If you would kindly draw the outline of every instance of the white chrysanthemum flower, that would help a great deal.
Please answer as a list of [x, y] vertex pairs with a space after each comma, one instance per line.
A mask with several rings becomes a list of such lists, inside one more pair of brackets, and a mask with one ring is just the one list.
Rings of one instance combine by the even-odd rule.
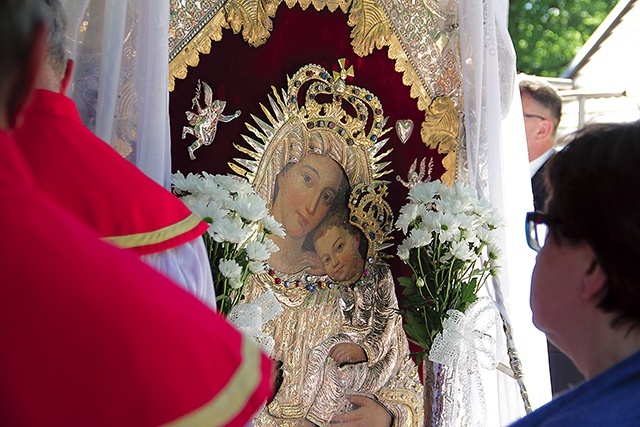
[[443, 264], [447, 263], [453, 259], [453, 255], [452, 252], [448, 251], [447, 251], [443, 253], [438, 261], [442, 264]]
[[263, 243], [265, 246], [267, 251], [271, 254], [276, 252], [280, 249], [279, 248], [270, 238], [265, 238], [263, 242]]
[[285, 238], [286, 233], [283, 226], [277, 221], [275, 219], [272, 215], [267, 215], [261, 219], [263, 227], [267, 235], [268, 234], [272, 234], [277, 236], [281, 238]]
[[[458, 214], [454, 214], [458, 222], [457, 227], [465, 229], [472, 229], [478, 227], [479, 225], [477, 216], [457, 213]], [[454, 212], [456, 211], [451, 211]]]
[[246, 180], [236, 176], [228, 175], [210, 175], [203, 172], [204, 177], [213, 177], [216, 183], [224, 188], [231, 193], [246, 194], [250, 194], [254, 193], [253, 187]]
[[248, 268], [251, 273], [256, 274], [264, 273], [265, 263], [260, 261], [250, 261], [248, 264]]
[[462, 200], [458, 198], [450, 198], [448, 199], [442, 199], [438, 200], [435, 204], [438, 211], [443, 212], [451, 212], [460, 215], [467, 211], [471, 207]]
[[476, 229], [476, 234], [478, 239], [483, 243], [489, 243], [493, 238], [493, 233], [485, 226], [483, 226]]
[[266, 202], [259, 196], [256, 194], [242, 194], [231, 202], [234, 211], [236, 211], [245, 222], [253, 222], [258, 221], [268, 215], [268, 210], [266, 206]]
[[459, 240], [460, 232], [459, 225], [460, 227], [460, 219], [454, 214], [449, 212], [438, 213], [437, 219], [440, 224], [440, 242], [451, 242]]
[[247, 255], [250, 260], [257, 261], [267, 261], [270, 257], [270, 253], [267, 248], [265, 244], [258, 242], [248, 242], [246, 246]]
[[400, 213], [395, 225], [397, 229], [401, 230], [406, 234], [411, 223], [413, 222], [417, 215], [419, 205], [415, 203], [408, 203], [401, 208]]
[[432, 216], [433, 212], [427, 206], [423, 204], [409, 203], [401, 208], [401, 213], [396, 223], [396, 228], [401, 230], [406, 234], [408, 231], [409, 227], [418, 228], [430, 228], [425, 224], [425, 220], [427, 220]]
[[427, 246], [432, 242], [432, 234], [430, 231], [423, 229], [415, 229], [411, 231], [410, 236], [411, 244], [411, 248], [417, 248]]
[[243, 284], [241, 280], [238, 278], [231, 278], [229, 281], [231, 288], [235, 289], [239, 289], [241, 288]]
[[209, 230], [215, 241], [220, 242], [226, 241], [237, 244], [244, 242], [249, 236], [250, 230], [244, 228], [242, 222], [229, 219], [225, 217], [218, 221], [212, 223]]
[[460, 242], [455, 242], [451, 244], [451, 252], [455, 258], [464, 261], [470, 261], [474, 259], [476, 255], [473, 250], [471, 250], [469, 245], [465, 240]]
[[435, 181], [431, 182], [426, 182], [417, 185], [412, 188], [409, 193], [409, 198], [415, 203], [419, 204], [432, 202], [446, 187], [442, 185], [439, 181]]
[[197, 215], [204, 220], [210, 224], [214, 223], [221, 220], [228, 214], [227, 210], [221, 208], [215, 201], [211, 201], [207, 203], [205, 203], [198, 199], [193, 199], [185, 200], [183, 199], [189, 208]]
[[240, 277], [242, 273], [242, 268], [234, 259], [228, 260], [224, 259], [220, 259], [218, 266], [221, 273], [224, 277], [231, 279]]
[[410, 244], [408, 244], [411, 239], [407, 238], [397, 247], [397, 256], [403, 261], [408, 261], [410, 254], [410, 248], [411, 248]]
[[494, 238], [490, 238], [487, 242], [487, 251], [489, 255], [490, 258], [495, 260], [496, 259], [501, 258], [502, 254], [502, 250], [500, 246], [498, 245], [496, 240]]
[[219, 185], [212, 179], [202, 179], [197, 186], [197, 191], [200, 195], [200, 197], [209, 199], [210, 200], [219, 200], [217, 201], [228, 199], [230, 196], [229, 192], [223, 187]]
[[181, 193], [193, 193], [197, 192], [197, 186], [200, 180], [200, 176], [189, 173], [186, 177], [179, 171], [178, 171], [172, 175], [172, 184], [175, 190], [177, 190]]
[[481, 247], [481, 242], [477, 235], [477, 229], [473, 228], [468, 228], [466, 229], [461, 229], [461, 241], [463, 241], [470, 245], [473, 249]]
[[497, 209], [494, 208], [488, 201], [484, 199], [480, 199], [478, 202], [478, 206], [476, 210], [477, 214], [482, 218], [484, 223], [486, 223], [489, 228], [493, 229], [504, 226], [504, 220], [501, 216]]

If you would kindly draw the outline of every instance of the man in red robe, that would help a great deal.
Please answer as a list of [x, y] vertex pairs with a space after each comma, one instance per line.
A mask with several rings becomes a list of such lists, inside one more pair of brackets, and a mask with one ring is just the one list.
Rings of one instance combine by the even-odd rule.
[[190, 211], [178, 198], [153, 181], [83, 125], [74, 102], [65, 95], [73, 70], [73, 61], [66, 58], [65, 42], [66, 22], [63, 9], [58, 0], [40, 0], [45, 8], [45, 16], [49, 29], [45, 58], [36, 83], [36, 91], [31, 104], [25, 111], [23, 125], [14, 133], [18, 145], [36, 180], [36, 186], [98, 233], [99, 237], [119, 247], [131, 250], [145, 261], [170, 277], [204, 302], [215, 309], [215, 296], [208, 258], [201, 235], [207, 230], [207, 224]]
[[95, 233], [38, 190], [11, 134], [19, 120], [22, 107], [30, 95], [44, 50], [45, 31], [39, 2], [35, 0], [0, 0], [0, 106], [0, 197], [4, 201], [0, 213], [0, 366], [0, 425], [15, 426], [50, 425], [78, 426], [245, 425], [270, 393], [270, 362], [256, 347], [213, 311], [160, 274], [141, 262], [134, 255], [99, 240]]

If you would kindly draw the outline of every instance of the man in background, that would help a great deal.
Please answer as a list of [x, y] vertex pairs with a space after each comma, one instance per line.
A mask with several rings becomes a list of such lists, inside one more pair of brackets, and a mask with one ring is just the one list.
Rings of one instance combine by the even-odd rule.
[[526, 137], [529, 157], [535, 211], [544, 211], [544, 205], [547, 194], [545, 189], [543, 175], [544, 167], [555, 151], [556, 136], [562, 113], [562, 100], [554, 88], [542, 79], [521, 79], [519, 85], [522, 103]]
[[[557, 131], [561, 119], [562, 109], [562, 99], [554, 88], [542, 79], [523, 79], [519, 82], [530, 167], [534, 207], [535, 211], [544, 212], [547, 195], [544, 179], [544, 171], [549, 161], [554, 156]], [[548, 342], [548, 350], [552, 389], [553, 396], [555, 396], [583, 382], [584, 378], [570, 360], [552, 344]]]
[[24, 113], [24, 124], [14, 133], [19, 146], [39, 188], [96, 232], [100, 238], [121, 248], [132, 251], [146, 262], [171, 278], [208, 305], [215, 309], [215, 294], [207, 253], [201, 236], [209, 226], [194, 214], [175, 196], [149, 178], [83, 125], [74, 102], [65, 95], [72, 76], [74, 62], [67, 58], [65, 43], [66, 21], [63, 7], [58, 0], [40, 0], [44, 9], [48, 32], [45, 55], [36, 83], [36, 90], [31, 104]]
[[0, 193], [3, 203], [0, 213], [0, 344], [0, 426], [56, 425], [71, 426], [245, 425], [270, 393], [270, 362], [254, 345], [209, 308], [131, 254], [99, 240], [93, 231], [38, 190], [10, 132], [20, 123], [22, 108], [30, 98], [45, 50], [46, 27], [40, 2], [33, 0], [0, 0], [0, 168]]

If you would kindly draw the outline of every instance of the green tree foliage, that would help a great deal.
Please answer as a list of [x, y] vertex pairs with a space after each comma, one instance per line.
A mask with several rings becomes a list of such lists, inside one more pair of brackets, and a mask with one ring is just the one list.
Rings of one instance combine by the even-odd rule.
[[550, 77], [558, 77], [572, 60], [578, 51], [618, 2], [618, 0], [510, 0], [509, 29], [514, 45], [517, 56], [517, 67], [519, 72]]

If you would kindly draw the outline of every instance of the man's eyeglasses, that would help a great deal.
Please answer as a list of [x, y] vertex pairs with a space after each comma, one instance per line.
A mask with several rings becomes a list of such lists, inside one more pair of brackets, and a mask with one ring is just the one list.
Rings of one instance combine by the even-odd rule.
[[528, 212], [526, 215], [526, 220], [525, 227], [527, 239], [527, 243], [530, 248], [537, 252], [539, 252], [544, 245], [549, 234], [549, 226], [552, 222], [551, 219], [548, 215], [538, 212]]
[[538, 118], [542, 120], [548, 120], [547, 118], [539, 115], [531, 114], [523, 114], [523, 117], [526, 118]]

